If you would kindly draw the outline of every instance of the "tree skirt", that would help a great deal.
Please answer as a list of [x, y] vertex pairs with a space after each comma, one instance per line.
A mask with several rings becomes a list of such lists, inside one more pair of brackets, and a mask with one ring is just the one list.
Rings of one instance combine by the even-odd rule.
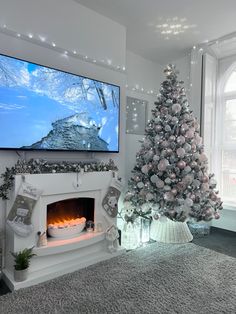
[[93, 314], [118, 313], [143, 313], [152, 314], [176, 313], [183, 314], [236, 313], [236, 259], [196, 245], [192, 243], [182, 244], [169, 244], [155, 243], [130, 252], [116, 258], [111, 259], [36, 286], [20, 290], [0, 297], [0, 313], [14, 314], [19, 313], [27, 314], [34, 313], [89, 313]]

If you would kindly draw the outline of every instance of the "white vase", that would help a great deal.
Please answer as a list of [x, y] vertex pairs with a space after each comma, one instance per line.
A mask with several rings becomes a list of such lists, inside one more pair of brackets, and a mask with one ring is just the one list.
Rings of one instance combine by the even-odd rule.
[[150, 238], [158, 242], [169, 243], [186, 243], [192, 241], [193, 237], [190, 231], [186, 222], [179, 222], [173, 221], [167, 218], [164, 217], [157, 220], [153, 220], [151, 224], [150, 233]]
[[28, 267], [27, 269], [21, 270], [15, 270], [14, 268], [14, 280], [17, 282], [25, 281], [27, 279], [28, 275]]

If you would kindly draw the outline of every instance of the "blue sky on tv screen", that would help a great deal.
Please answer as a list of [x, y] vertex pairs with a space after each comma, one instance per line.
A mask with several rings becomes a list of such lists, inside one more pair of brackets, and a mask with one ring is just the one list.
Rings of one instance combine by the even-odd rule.
[[58, 120], [78, 114], [80, 118], [75, 122], [85, 127], [97, 126], [99, 130], [98, 135], [101, 139], [108, 143], [108, 151], [118, 151], [119, 105], [119, 87], [79, 76], [37, 65], [16, 59], [0, 55], [0, 147], [5, 148], [18, 148], [31, 145], [46, 136], [52, 129], [52, 123]]

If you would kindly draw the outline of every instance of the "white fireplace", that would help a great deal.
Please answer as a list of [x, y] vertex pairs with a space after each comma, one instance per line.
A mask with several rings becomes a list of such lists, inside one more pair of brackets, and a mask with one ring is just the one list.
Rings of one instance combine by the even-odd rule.
[[[110, 171], [102, 172], [74, 173], [32, 174], [26, 174], [24, 177], [25, 181], [43, 191], [33, 210], [32, 218], [33, 232], [27, 237], [21, 237], [15, 234], [9, 226], [6, 227], [6, 246], [5, 267], [3, 271], [4, 278], [11, 290], [14, 290], [36, 284], [110, 258], [120, 254], [125, 251], [120, 247], [113, 253], [109, 252], [106, 237], [106, 230], [111, 226], [116, 224], [116, 218], [111, 218], [102, 207], [102, 201], [107, 192], [114, 173]], [[90, 204], [93, 208], [87, 218], [94, 221], [94, 231], [84, 231], [71, 237], [55, 238], [48, 237], [46, 246], [37, 247], [38, 236], [37, 233], [47, 231], [48, 219], [48, 209], [62, 201], [64, 208], [67, 203], [76, 203], [84, 199], [88, 199]], [[10, 252], [14, 252], [34, 246], [34, 253], [37, 254], [31, 261], [28, 280], [21, 282], [15, 282], [13, 278], [13, 258]], [[10, 200], [7, 203], [7, 215], [10, 210], [23, 179], [21, 175], [16, 175], [14, 188], [11, 194]], [[86, 214], [86, 209], [82, 209], [85, 216]], [[53, 207], [57, 208], [57, 205]]]

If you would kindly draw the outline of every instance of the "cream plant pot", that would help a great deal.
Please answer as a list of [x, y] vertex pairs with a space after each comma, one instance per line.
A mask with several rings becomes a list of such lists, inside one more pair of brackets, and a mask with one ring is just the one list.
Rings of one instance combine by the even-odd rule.
[[28, 268], [23, 270], [18, 270], [14, 269], [14, 280], [17, 282], [25, 281], [27, 279], [28, 275]]
[[165, 217], [161, 217], [160, 219], [152, 221], [150, 231], [150, 238], [158, 242], [169, 243], [186, 243], [192, 241], [193, 237], [190, 231], [186, 222], [179, 222], [173, 221]]

